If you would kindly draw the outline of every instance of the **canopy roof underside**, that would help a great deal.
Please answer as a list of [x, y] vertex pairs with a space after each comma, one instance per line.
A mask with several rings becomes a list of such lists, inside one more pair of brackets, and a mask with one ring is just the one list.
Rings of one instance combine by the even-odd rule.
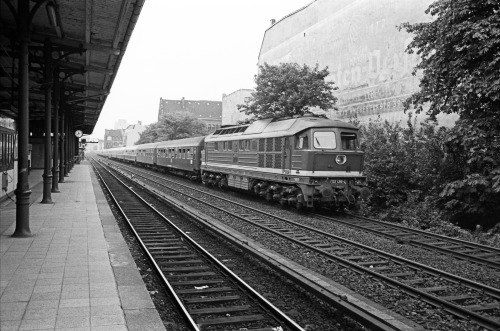
[[[51, 45], [51, 58], [57, 60], [58, 68], [56, 73], [64, 84], [65, 111], [71, 111], [73, 127], [88, 134], [92, 132], [111, 88], [130, 38], [145, 0], [29, 0], [31, 21], [29, 43], [29, 116], [31, 121], [45, 118], [44, 57], [44, 45]], [[17, 13], [18, 1], [10, 0], [0, 0], [0, 114], [17, 119], [19, 108], [18, 104], [19, 88], [19, 36], [17, 22]]]

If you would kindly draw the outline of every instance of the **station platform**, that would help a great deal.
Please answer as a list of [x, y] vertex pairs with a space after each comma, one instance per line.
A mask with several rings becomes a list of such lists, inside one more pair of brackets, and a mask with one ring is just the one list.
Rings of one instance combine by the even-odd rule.
[[32, 192], [30, 199], [30, 229], [33, 236], [28, 238], [12, 238], [15, 228], [16, 203], [8, 199], [0, 204], [0, 330], [166, 330], [146, 288], [141, 276], [119, 229], [94, 173], [86, 160], [74, 167], [64, 183], [59, 183], [60, 193], [52, 193], [52, 204], [41, 204], [43, 189], [42, 170], [32, 170], [29, 176], [30, 188]]

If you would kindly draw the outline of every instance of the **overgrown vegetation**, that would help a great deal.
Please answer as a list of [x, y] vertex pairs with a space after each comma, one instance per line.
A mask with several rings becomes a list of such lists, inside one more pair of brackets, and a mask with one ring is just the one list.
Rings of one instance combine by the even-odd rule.
[[496, 0], [477, 1], [473, 0], [437, 0], [425, 11], [436, 18], [431, 22], [414, 24], [404, 23], [399, 27], [414, 35], [413, 41], [408, 45], [407, 53], [416, 52], [421, 58], [421, 62], [416, 66], [415, 71], [421, 71], [423, 75], [420, 84], [420, 90], [405, 101], [405, 110], [414, 107], [418, 113], [429, 105], [428, 115], [432, 118], [441, 113], [457, 113], [461, 117], [454, 127], [443, 138], [442, 148], [444, 155], [441, 166], [439, 192], [436, 200], [451, 220], [468, 227], [478, 224], [488, 227], [500, 222], [500, 140], [500, 2]]
[[145, 131], [140, 134], [140, 138], [136, 143], [136, 145], [155, 142], [170, 140], [187, 138], [200, 136], [208, 134], [207, 128], [204, 122], [201, 121], [188, 112], [176, 112], [174, 113], [164, 115], [160, 121], [151, 124], [147, 126]]
[[[463, 145], [460, 149], [450, 147], [456, 140], [456, 129], [439, 128], [434, 121], [420, 122], [410, 113], [406, 125], [379, 120], [370, 121], [368, 125], [360, 125], [361, 147], [366, 153], [365, 170], [371, 195], [362, 205], [361, 214], [376, 216], [385, 221], [402, 223], [413, 227], [449, 235], [457, 236], [467, 239], [500, 246], [500, 236], [492, 233], [500, 233], [499, 229], [493, 226], [499, 222], [498, 215], [500, 207], [486, 198], [492, 194], [478, 188], [475, 197], [469, 197], [467, 206], [476, 208], [458, 208], [456, 203], [450, 203], [457, 193], [450, 193], [450, 188], [462, 174], [464, 158], [463, 148], [471, 148]], [[491, 230], [489, 234], [474, 230], [483, 228]], [[476, 232], [465, 231], [461, 228], [467, 228]], [[359, 125], [355, 119], [350, 122]], [[485, 194], [485, 198], [480, 198]]]

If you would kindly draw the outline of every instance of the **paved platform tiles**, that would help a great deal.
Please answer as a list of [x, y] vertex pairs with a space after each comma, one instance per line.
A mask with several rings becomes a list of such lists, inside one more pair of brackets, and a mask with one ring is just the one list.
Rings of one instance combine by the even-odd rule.
[[[153, 304], [104, 196], [88, 163], [84, 161], [74, 167], [64, 183], [59, 184], [60, 193], [52, 193], [53, 204], [40, 204], [43, 187], [40, 170], [29, 174], [33, 200], [30, 209], [30, 228], [33, 236], [29, 238], [11, 238], [15, 228], [15, 203], [2, 203], [1, 207], [0, 264], [0, 330], [166, 330]], [[38, 184], [36, 178], [31, 176], [40, 176]]]

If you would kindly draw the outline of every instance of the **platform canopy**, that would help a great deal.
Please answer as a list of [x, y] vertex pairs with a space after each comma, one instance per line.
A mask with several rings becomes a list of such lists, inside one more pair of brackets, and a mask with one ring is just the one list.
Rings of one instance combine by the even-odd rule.
[[29, 1], [31, 23], [29, 33], [29, 121], [43, 119], [45, 115], [44, 78], [44, 50], [50, 45], [52, 59], [57, 67], [55, 73], [64, 84], [65, 109], [71, 111], [73, 127], [88, 134], [92, 132], [112, 86], [132, 33], [145, 0], [0, 0], [0, 114], [16, 119], [19, 112], [19, 54], [18, 11], [19, 3]]

